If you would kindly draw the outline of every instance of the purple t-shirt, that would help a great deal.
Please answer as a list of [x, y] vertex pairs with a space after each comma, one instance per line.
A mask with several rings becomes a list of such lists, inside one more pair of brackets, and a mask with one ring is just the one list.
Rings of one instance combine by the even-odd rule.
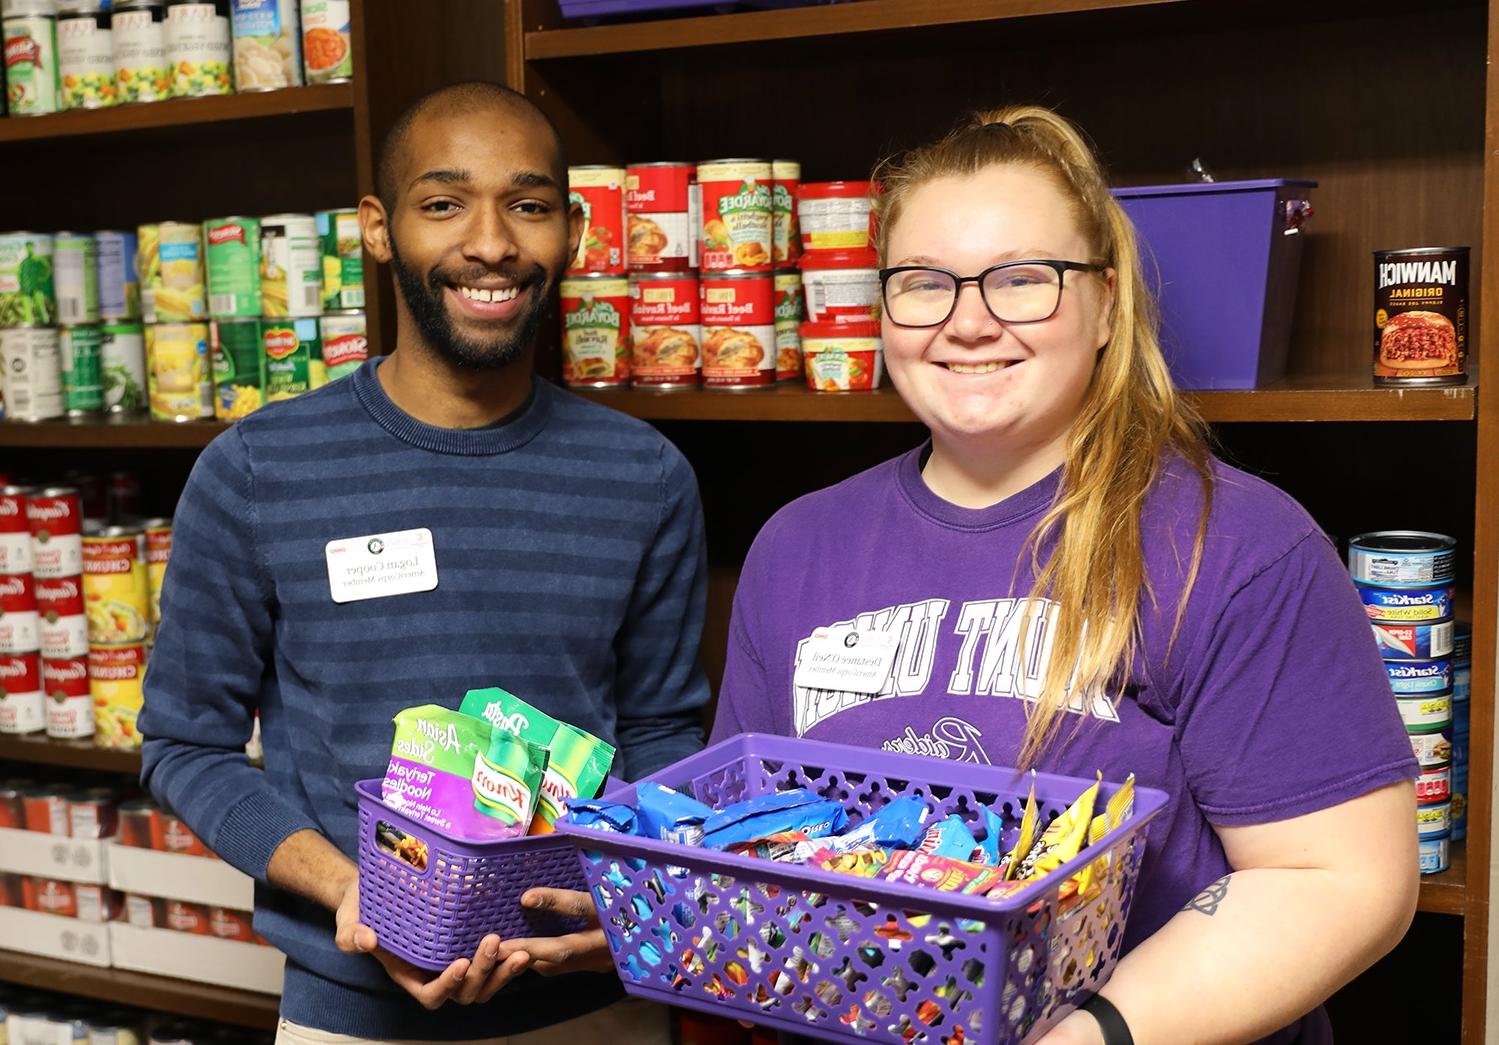
[[[1273, 822], [1324, 809], [1417, 773], [1363, 607], [1333, 546], [1299, 505], [1275, 487], [1215, 460], [1213, 502], [1200, 571], [1173, 646], [1170, 642], [1202, 506], [1201, 486], [1193, 470], [1178, 462], [1167, 468], [1146, 500], [1141, 529], [1154, 601], [1142, 600], [1143, 643], [1120, 702], [1076, 700], [1072, 714], [1087, 717], [1077, 738], [1039, 761], [1042, 771], [1119, 780], [1134, 771], [1140, 784], [1164, 790], [1172, 801], [1154, 822], [1126, 934], [1126, 951], [1155, 932], [1200, 890], [1231, 870], [1213, 827]], [[713, 740], [755, 730], [986, 764], [1015, 765], [1026, 725], [1023, 701], [1044, 670], [1038, 657], [1017, 672], [1020, 608], [1033, 578], [1028, 567], [1016, 574], [1017, 554], [1056, 493], [1059, 472], [994, 506], [971, 510], [943, 501], [924, 484], [919, 449], [794, 502], [777, 513], [757, 536], [740, 577]], [[800, 646], [817, 628], [848, 625], [900, 634], [894, 669], [878, 695], [796, 688], [792, 682]], [[1319, 1012], [1300, 1027], [1302, 1041], [1323, 1041], [1327, 1021]], [[1295, 1027], [1274, 1040], [1298, 1040]]]

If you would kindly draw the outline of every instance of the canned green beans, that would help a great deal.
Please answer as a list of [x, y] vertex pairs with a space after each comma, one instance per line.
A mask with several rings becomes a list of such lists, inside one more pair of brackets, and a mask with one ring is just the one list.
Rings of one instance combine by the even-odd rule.
[[41, 115], [57, 112], [61, 109], [57, 33], [57, 21], [54, 12], [29, 4], [22, 11], [8, 5], [3, 21], [3, 36], [7, 110], [11, 116]]
[[144, 329], [140, 323], [107, 323], [101, 326], [101, 374], [104, 391], [104, 408], [111, 413], [135, 412], [145, 408], [147, 401]]
[[62, 329], [59, 334], [59, 349], [65, 410], [68, 416], [85, 416], [101, 412], [104, 403], [101, 366], [101, 332], [96, 326], [77, 326]]
[[363, 309], [365, 305], [362, 259], [362, 241], [357, 211], [350, 209], [317, 212], [316, 223], [322, 249], [323, 311], [330, 312]]
[[55, 321], [56, 311], [53, 271], [53, 239], [50, 234], [31, 232], [0, 233], [0, 327], [47, 325]]
[[58, 323], [65, 325], [96, 323], [100, 317], [96, 242], [91, 235], [60, 231], [54, 237], [53, 271]]
[[264, 320], [260, 326], [265, 360], [265, 397], [267, 402], [293, 398], [314, 388], [312, 362], [313, 357], [321, 359], [317, 320], [306, 318], [281, 320]]
[[152, 102], [171, 98], [171, 81], [167, 65], [164, 18], [164, 8], [160, 0], [127, 0], [113, 8], [111, 20], [117, 79], [120, 97], [122, 102]]
[[265, 365], [260, 332], [261, 321], [254, 319], [215, 320], [211, 325], [212, 368], [214, 388], [214, 417], [224, 421], [235, 421], [258, 409], [264, 401], [265, 379]]
[[119, 101], [117, 76], [113, 48], [110, 12], [95, 5], [93, 9], [80, 9], [60, 14], [58, 21], [58, 53], [61, 82], [61, 103], [64, 110], [93, 109], [115, 106]]

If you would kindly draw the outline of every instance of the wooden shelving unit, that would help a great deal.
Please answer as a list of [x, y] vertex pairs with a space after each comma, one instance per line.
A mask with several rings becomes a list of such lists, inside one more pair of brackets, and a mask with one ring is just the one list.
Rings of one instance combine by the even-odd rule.
[[227, 424], [209, 421], [174, 424], [155, 421], [139, 415], [112, 415], [108, 419], [62, 420], [36, 422], [0, 421], [0, 448], [13, 447], [95, 449], [127, 449], [202, 448], [227, 428]]
[[26, 736], [0, 735], [0, 763], [23, 763], [29, 765], [43, 765], [121, 774], [133, 778], [138, 777], [141, 771], [141, 752], [137, 749], [111, 749], [98, 746], [89, 741], [54, 740], [38, 734]]

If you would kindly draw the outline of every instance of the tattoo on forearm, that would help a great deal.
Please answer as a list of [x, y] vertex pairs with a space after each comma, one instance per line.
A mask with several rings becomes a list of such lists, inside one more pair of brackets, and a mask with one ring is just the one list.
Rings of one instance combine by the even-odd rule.
[[1224, 876], [1207, 887], [1192, 900], [1183, 907], [1182, 911], [1193, 910], [1209, 917], [1213, 916], [1217, 911], [1219, 906], [1226, 897], [1231, 876]]

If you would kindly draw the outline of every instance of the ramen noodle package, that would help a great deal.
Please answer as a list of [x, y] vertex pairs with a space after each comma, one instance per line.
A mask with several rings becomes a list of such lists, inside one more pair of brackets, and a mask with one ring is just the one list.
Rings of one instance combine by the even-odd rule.
[[711, 815], [704, 824], [704, 843], [708, 848], [725, 849], [737, 843], [751, 841], [787, 831], [801, 831], [809, 838], [817, 838], [838, 832], [846, 823], [846, 814], [840, 802], [824, 799], [808, 789], [795, 790], [760, 796], [735, 803]]
[[1013, 877], [1023, 880], [1032, 880], [1042, 877], [1076, 855], [1087, 840], [1101, 777], [1099, 773], [1099, 778], [1060, 816], [1049, 825], [1022, 860]]
[[643, 781], [636, 786], [638, 832], [642, 837], [665, 840], [691, 846], [701, 846], [704, 836], [704, 823], [714, 814], [710, 807], [653, 781]]

